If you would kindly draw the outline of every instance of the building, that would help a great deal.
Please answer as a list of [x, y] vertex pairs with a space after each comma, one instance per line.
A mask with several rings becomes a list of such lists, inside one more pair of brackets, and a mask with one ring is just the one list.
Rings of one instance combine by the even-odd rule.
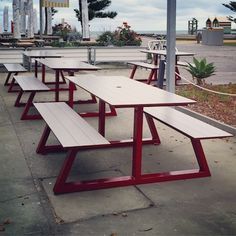
[[231, 34], [231, 21], [226, 17], [216, 17], [212, 19], [210, 18], [209, 17], [206, 21], [206, 27], [222, 27], [224, 30], [224, 34]]

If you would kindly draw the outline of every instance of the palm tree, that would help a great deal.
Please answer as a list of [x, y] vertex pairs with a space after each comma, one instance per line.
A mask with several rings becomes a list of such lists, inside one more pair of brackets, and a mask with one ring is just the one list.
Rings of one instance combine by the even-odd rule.
[[[111, 2], [111, 0], [88, 0], [88, 11], [89, 21], [93, 20], [95, 18], [109, 18], [113, 19], [117, 14], [117, 12], [111, 11], [105, 11], [103, 10], [110, 6]], [[82, 13], [81, 15], [82, 9], [81, 0], [79, 2], [79, 9], [74, 9], [76, 16], [78, 20], [81, 24], [81, 28], [82, 26]]]
[[[234, 12], [236, 12], [236, 2], [234, 1], [230, 1], [230, 3], [228, 4], [221, 4], [223, 5], [229, 9]], [[232, 16], [228, 16], [228, 18], [229, 20], [234, 22], [235, 24], [236, 22], [236, 18], [235, 18]]]

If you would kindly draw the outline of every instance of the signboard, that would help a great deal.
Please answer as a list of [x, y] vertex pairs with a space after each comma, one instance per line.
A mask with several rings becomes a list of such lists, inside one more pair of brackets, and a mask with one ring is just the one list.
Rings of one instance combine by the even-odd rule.
[[42, 2], [42, 7], [69, 7], [69, 0], [41, 0]]

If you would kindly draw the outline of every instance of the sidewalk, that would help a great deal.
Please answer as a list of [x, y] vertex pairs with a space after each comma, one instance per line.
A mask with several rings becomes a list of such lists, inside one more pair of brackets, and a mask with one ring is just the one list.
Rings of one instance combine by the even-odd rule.
[[[236, 138], [202, 141], [212, 176], [207, 178], [158, 183], [152, 184], [68, 194], [56, 196], [52, 193], [52, 187], [61, 165], [65, 157], [65, 153], [56, 153], [43, 156], [36, 154], [35, 150], [43, 130], [44, 121], [20, 121], [21, 108], [15, 108], [13, 105], [17, 94], [7, 92], [3, 84], [6, 74], [0, 73], [0, 80], [0, 187], [0, 230], [4, 227], [6, 231], [0, 231], [0, 235], [78, 235], [87, 236], [91, 235], [102, 236], [159, 235], [163, 236], [170, 235], [236, 235], [236, 207], [235, 202], [236, 190], [235, 186], [236, 172]], [[189, 139], [158, 123], [158, 128], [162, 142], [160, 146], [146, 145], [143, 149], [143, 172], [150, 173], [156, 170], [165, 171], [191, 168], [197, 166]], [[82, 151], [78, 154], [75, 166], [73, 170], [73, 176], [90, 177], [120, 176], [131, 172], [131, 148], [122, 148]], [[118, 109], [118, 116], [107, 118], [107, 138], [131, 137], [132, 133], [132, 124], [133, 114], [131, 109]], [[46, 100], [52, 98], [53, 94], [41, 93], [38, 98]], [[87, 121], [96, 128], [97, 124], [97, 118], [88, 118]], [[121, 74], [126, 72], [105, 70], [105, 74], [113, 73]], [[146, 138], [150, 135], [146, 124], [143, 132]], [[67, 92], [63, 92], [62, 97], [67, 98]], [[90, 109], [90, 106], [84, 106], [80, 109]], [[79, 95], [86, 98], [85, 92]]]

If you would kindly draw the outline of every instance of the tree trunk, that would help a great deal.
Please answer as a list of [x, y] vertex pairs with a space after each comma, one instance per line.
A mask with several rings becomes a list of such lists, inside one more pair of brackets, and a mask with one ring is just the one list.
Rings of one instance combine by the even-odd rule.
[[48, 23], [47, 25], [48, 20], [48, 16], [47, 7], [45, 7], [45, 25], [44, 34], [47, 35], [48, 27]]
[[81, 0], [81, 6], [82, 10], [81, 12], [82, 28], [82, 36], [84, 41], [90, 41], [89, 30], [89, 24], [88, 9], [88, 5], [87, 0]]

